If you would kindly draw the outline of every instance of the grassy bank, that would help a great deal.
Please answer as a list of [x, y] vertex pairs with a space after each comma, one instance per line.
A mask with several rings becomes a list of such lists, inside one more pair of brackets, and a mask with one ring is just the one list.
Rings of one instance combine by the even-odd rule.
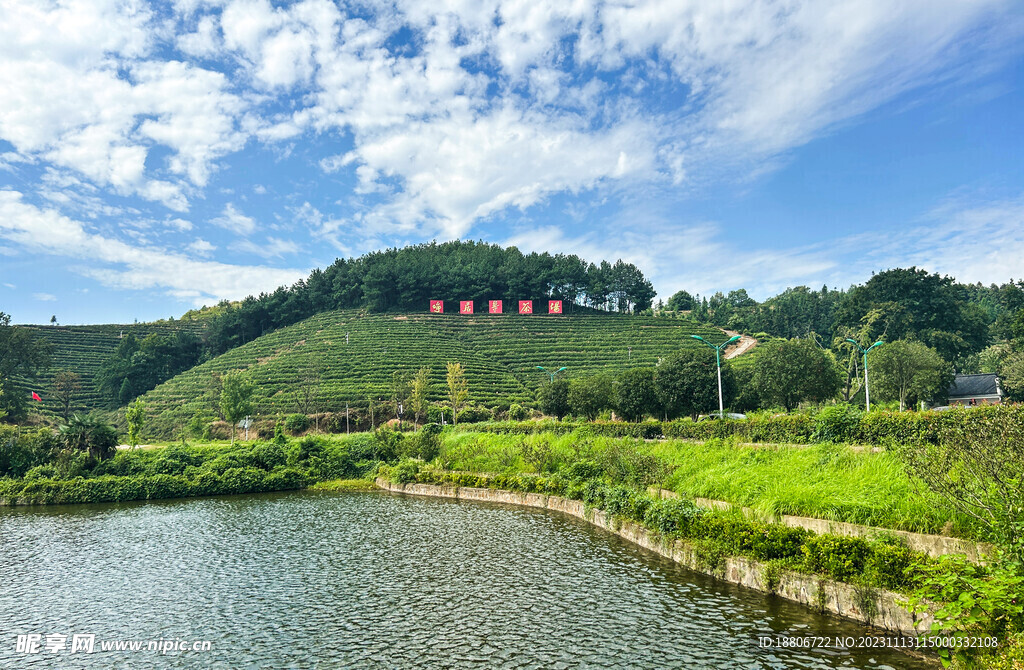
[[584, 431], [559, 435], [548, 433], [522, 435], [460, 432], [446, 433], [436, 462], [441, 468], [482, 473], [519, 473], [550, 474], [579, 463], [595, 463], [609, 480], [640, 486], [661, 485], [686, 497], [707, 497], [750, 507], [767, 515], [792, 514], [924, 533], [944, 533], [976, 539], [977, 529], [943, 501], [909, 478], [900, 459], [892, 453], [854, 452], [838, 445], [813, 445], [805, 447], [743, 447], [730, 440], [711, 440], [701, 443], [678, 440], [658, 442], [593, 436]]

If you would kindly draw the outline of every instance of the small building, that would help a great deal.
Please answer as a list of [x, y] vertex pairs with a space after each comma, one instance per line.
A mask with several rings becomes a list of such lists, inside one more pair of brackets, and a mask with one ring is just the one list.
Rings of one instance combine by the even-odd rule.
[[982, 373], [984, 374], [957, 374], [949, 389], [948, 402], [949, 406], [960, 405], [1000, 404], [1004, 395], [1003, 391], [995, 374]]

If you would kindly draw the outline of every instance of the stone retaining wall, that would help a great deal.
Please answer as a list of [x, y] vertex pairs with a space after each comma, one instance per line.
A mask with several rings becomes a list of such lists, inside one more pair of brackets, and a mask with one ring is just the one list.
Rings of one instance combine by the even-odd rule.
[[929, 631], [930, 617], [918, 619], [901, 605], [902, 596], [882, 589], [866, 589], [820, 577], [784, 570], [773, 589], [768, 587], [764, 563], [746, 557], [727, 557], [722, 565], [709, 568], [703, 564], [692, 545], [681, 540], [671, 540], [637, 523], [612, 517], [601, 510], [589, 509], [580, 501], [533, 493], [525, 493], [496, 489], [444, 486], [414, 483], [397, 485], [379, 477], [376, 482], [377, 486], [388, 491], [416, 495], [511, 504], [559, 511], [580, 518], [696, 571], [763, 592], [773, 592], [782, 597], [821, 611], [833, 613], [859, 622], [907, 635], [916, 635]]

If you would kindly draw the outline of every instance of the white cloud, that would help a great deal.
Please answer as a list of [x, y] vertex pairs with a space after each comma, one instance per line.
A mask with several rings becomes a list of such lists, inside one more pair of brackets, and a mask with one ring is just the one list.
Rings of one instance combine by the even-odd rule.
[[211, 220], [211, 223], [234, 232], [239, 235], [248, 235], [255, 231], [256, 227], [256, 221], [252, 218], [245, 215], [237, 209], [233, 203], [228, 203], [225, 207], [221, 216]]
[[52, 302], [57, 300], [57, 297], [55, 295], [47, 293], [33, 293], [32, 296], [35, 300], [45, 302]]
[[232, 249], [242, 253], [252, 254], [266, 259], [275, 258], [280, 258], [286, 255], [298, 253], [301, 249], [300, 245], [293, 241], [274, 237], [269, 237], [262, 242], [258, 243], [248, 239], [235, 241], [231, 246]]
[[88, 232], [83, 224], [60, 214], [56, 210], [39, 208], [24, 202], [20, 193], [7, 190], [0, 192], [0, 236], [25, 248], [41, 253], [80, 260], [82, 264], [71, 266], [73, 270], [111, 287], [127, 289], [147, 289], [160, 288], [177, 297], [192, 300], [198, 305], [222, 299], [234, 300], [293, 283], [308, 274], [308, 270], [280, 269], [257, 266], [243, 266], [197, 260], [150, 246], [134, 245]]
[[200, 256], [208, 256], [218, 248], [211, 243], [201, 238], [197, 238], [189, 244], [186, 248], [193, 253]]

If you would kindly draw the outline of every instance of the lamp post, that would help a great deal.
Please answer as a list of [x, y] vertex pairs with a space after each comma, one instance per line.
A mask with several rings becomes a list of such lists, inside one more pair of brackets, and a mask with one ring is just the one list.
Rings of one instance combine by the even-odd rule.
[[859, 352], [863, 355], [864, 363], [865, 393], [866, 407], [866, 411], [870, 411], [870, 402], [868, 380], [867, 353], [873, 349], [883, 344], [883, 341], [878, 341], [866, 348], [861, 347], [857, 341], [847, 338], [846, 341], [854, 345]]
[[553, 385], [554, 378], [557, 374], [561, 372], [566, 370], [568, 368], [564, 367], [564, 366], [553, 372], [549, 371], [542, 366], [536, 366], [536, 368], [548, 374], [550, 378], [550, 381]]
[[720, 418], [724, 418], [724, 409], [722, 385], [721, 364], [721, 352], [725, 347], [735, 341], [740, 339], [740, 335], [736, 335], [719, 345], [713, 345], [705, 340], [701, 336], [695, 335], [691, 335], [692, 338], [697, 340], [715, 350], [716, 358], [718, 381], [718, 392], [719, 398]]

